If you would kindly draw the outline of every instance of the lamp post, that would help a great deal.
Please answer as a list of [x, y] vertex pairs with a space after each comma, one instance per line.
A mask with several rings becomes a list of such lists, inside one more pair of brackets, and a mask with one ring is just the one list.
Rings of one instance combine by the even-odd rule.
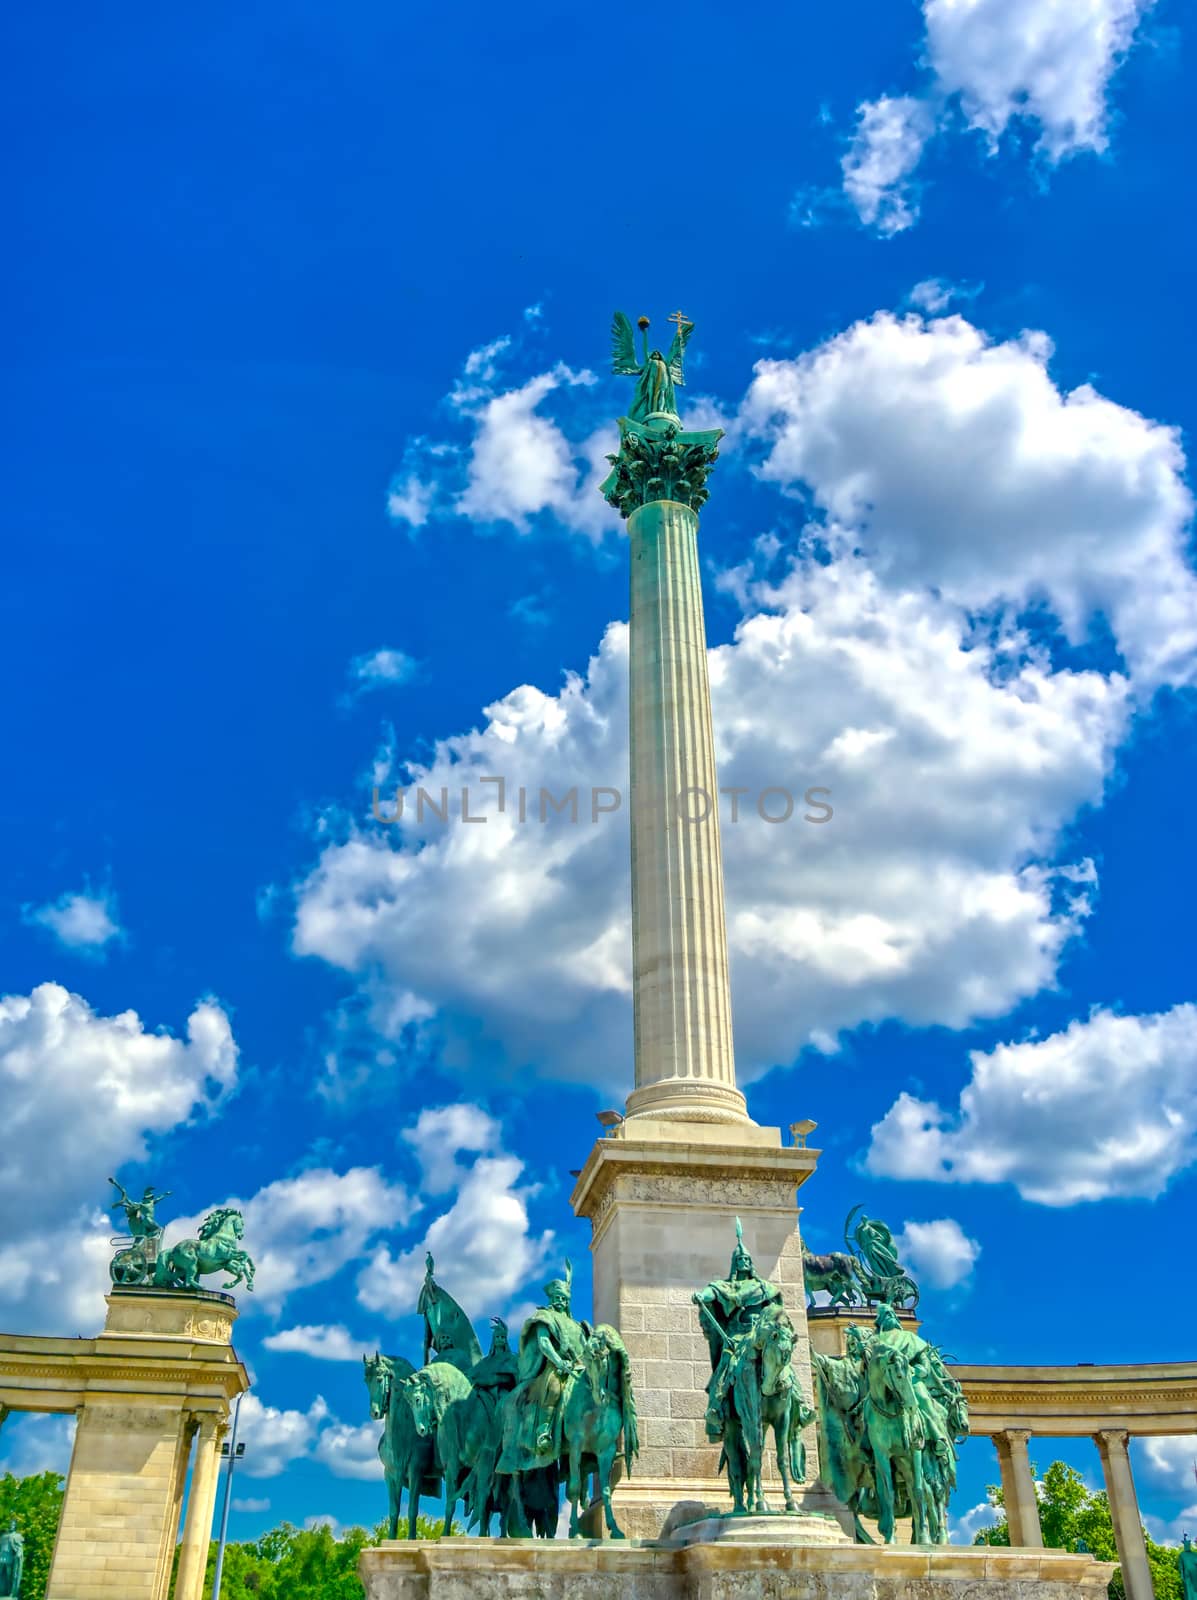
[[237, 1430], [242, 1396], [238, 1394], [234, 1409], [231, 1437], [222, 1444], [222, 1455], [227, 1461], [226, 1476], [222, 1509], [220, 1531], [213, 1579], [212, 1600], [219, 1600], [221, 1590], [223, 1563], [227, 1539], [227, 1532], [234, 1470], [236, 1463], [244, 1457], [245, 1443], [237, 1443]]

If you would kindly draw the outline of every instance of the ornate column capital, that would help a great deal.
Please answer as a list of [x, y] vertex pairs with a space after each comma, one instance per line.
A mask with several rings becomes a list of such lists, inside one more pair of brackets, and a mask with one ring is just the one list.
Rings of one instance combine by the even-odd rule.
[[994, 1435], [995, 1440], [1003, 1440], [1008, 1446], [1013, 1445], [1026, 1446], [1033, 1435], [1031, 1430], [1024, 1428], [1007, 1428]]
[[646, 423], [623, 417], [620, 421], [620, 449], [607, 457], [613, 469], [601, 487], [605, 498], [626, 519], [637, 509], [655, 501], [672, 500], [697, 513], [709, 497], [706, 487], [707, 476], [718, 455], [717, 444], [723, 433], [722, 429], [685, 431], [677, 419], [658, 418]]
[[1099, 1430], [1093, 1437], [1099, 1448], [1124, 1455], [1128, 1455], [1129, 1434], [1128, 1430], [1113, 1428]]

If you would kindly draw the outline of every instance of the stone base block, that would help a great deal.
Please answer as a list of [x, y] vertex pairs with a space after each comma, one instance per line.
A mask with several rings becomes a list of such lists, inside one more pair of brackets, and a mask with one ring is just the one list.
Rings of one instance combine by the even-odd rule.
[[[627, 1538], [654, 1541], [670, 1528], [677, 1526], [676, 1509], [685, 1501], [703, 1505], [714, 1517], [723, 1518], [732, 1509], [726, 1479], [712, 1478], [659, 1478], [645, 1482], [632, 1478], [619, 1481], [613, 1500], [620, 1528]], [[800, 1516], [833, 1519], [849, 1538], [854, 1533], [851, 1515], [823, 1484], [818, 1482], [795, 1492]], [[779, 1478], [765, 1484], [765, 1501], [772, 1511], [782, 1514], [783, 1496]], [[597, 1502], [584, 1512], [583, 1531], [597, 1534], [602, 1526], [601, 1503]], [[770, 1517], [737, 1519], [736, 1521], [774, 1521]]]
[[[850, 1324], [868, 1328], [873, 1325], [877, 1307], [862, 1306], [851, 1307], [816, 1306], [808, 1309], [806, 1314], [811, 1350], [830, 1357], [843, 1357], [846, 1353], [846, 1331]], [[902, 1309], [897, 1312], [901, 1328], [906, 1332], [917, 1333], [922, 1324], [913, 1311]]]
[[368, 1600], [1075, 1600], [1079, 1594], [1102, 1600], [1114, 1568], [1085, 1554], [991, 1547], [799, 1546], [774, 1542], [701, 1542], [682, 1547], [637, 1542], [452, 1539], [434, 1543], [394, 1541], [362, 1551], [358, 1569]]
[[815, 1513], [782, 1513], [772, 1515], [721, 1515], [683, 1522], [665, 1530], [666, 1537], [661, 1541], [682, 1546], [719, 1543], [739, 1545], [842, 1546], [854, 1543], [835, 1516]]

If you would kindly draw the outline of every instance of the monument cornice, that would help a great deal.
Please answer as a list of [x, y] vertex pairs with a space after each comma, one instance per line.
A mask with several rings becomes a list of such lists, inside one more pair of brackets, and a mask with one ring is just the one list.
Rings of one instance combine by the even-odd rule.
[[[605, 1137], [597, 1140], [575, 1184], [570, 1203], [576, 1215], [589, 1217], [597, 1232], [621, 1179], [676, 1180], [681, 1177], [691, 1189], [708, 1183], [762, 1186], [758, 1202], [746, 1194], [732, 1203], [751, 1210], [755, 1204], [771, 1208], [777, 1200], [765, 1192], [766, 1186], [782, 1186], [795, 1192], [813, 1173], [821, 1151], [812, 1148], [784, 1147], [777, 1143], [752, 1142], [726, 1137], [723, 1125], [703, 1125], [703, 1139], [687, 1140], [682, 1132], [683, 1123], [672, 1123], [669, 1138]], [[668, 1199], [660, 1194], [644, 1198], [644, 1204], [668, 1204]], [[754, 1135], [776, 1132], [753, 1127]]]

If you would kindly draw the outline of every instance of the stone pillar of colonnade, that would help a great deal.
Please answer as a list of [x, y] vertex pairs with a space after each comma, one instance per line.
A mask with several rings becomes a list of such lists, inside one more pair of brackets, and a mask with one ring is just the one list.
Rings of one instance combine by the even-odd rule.
[[1128, 1452], [1128, 1432], [1118, 1429], [1100, 1430], [1095, 1436], [1101, 1459], [1127, 1600], [1153, 1600], [1153, 1590], [1142, 1525]]
[[1029, 1460], [1029, 1429], [1007, 1429], [992, 1435], [998, 1455], [1010, 1545], [1016, 1547], [1042, 1548], [1043, 1542], [1036, 1491]]
[[209, 1414], [200, 1418], [197, 1431], [185, 1523], [173, 1600], [201, 1600], [219, 1476], [220, 1443], [227, 1426], [215, 1416]]

